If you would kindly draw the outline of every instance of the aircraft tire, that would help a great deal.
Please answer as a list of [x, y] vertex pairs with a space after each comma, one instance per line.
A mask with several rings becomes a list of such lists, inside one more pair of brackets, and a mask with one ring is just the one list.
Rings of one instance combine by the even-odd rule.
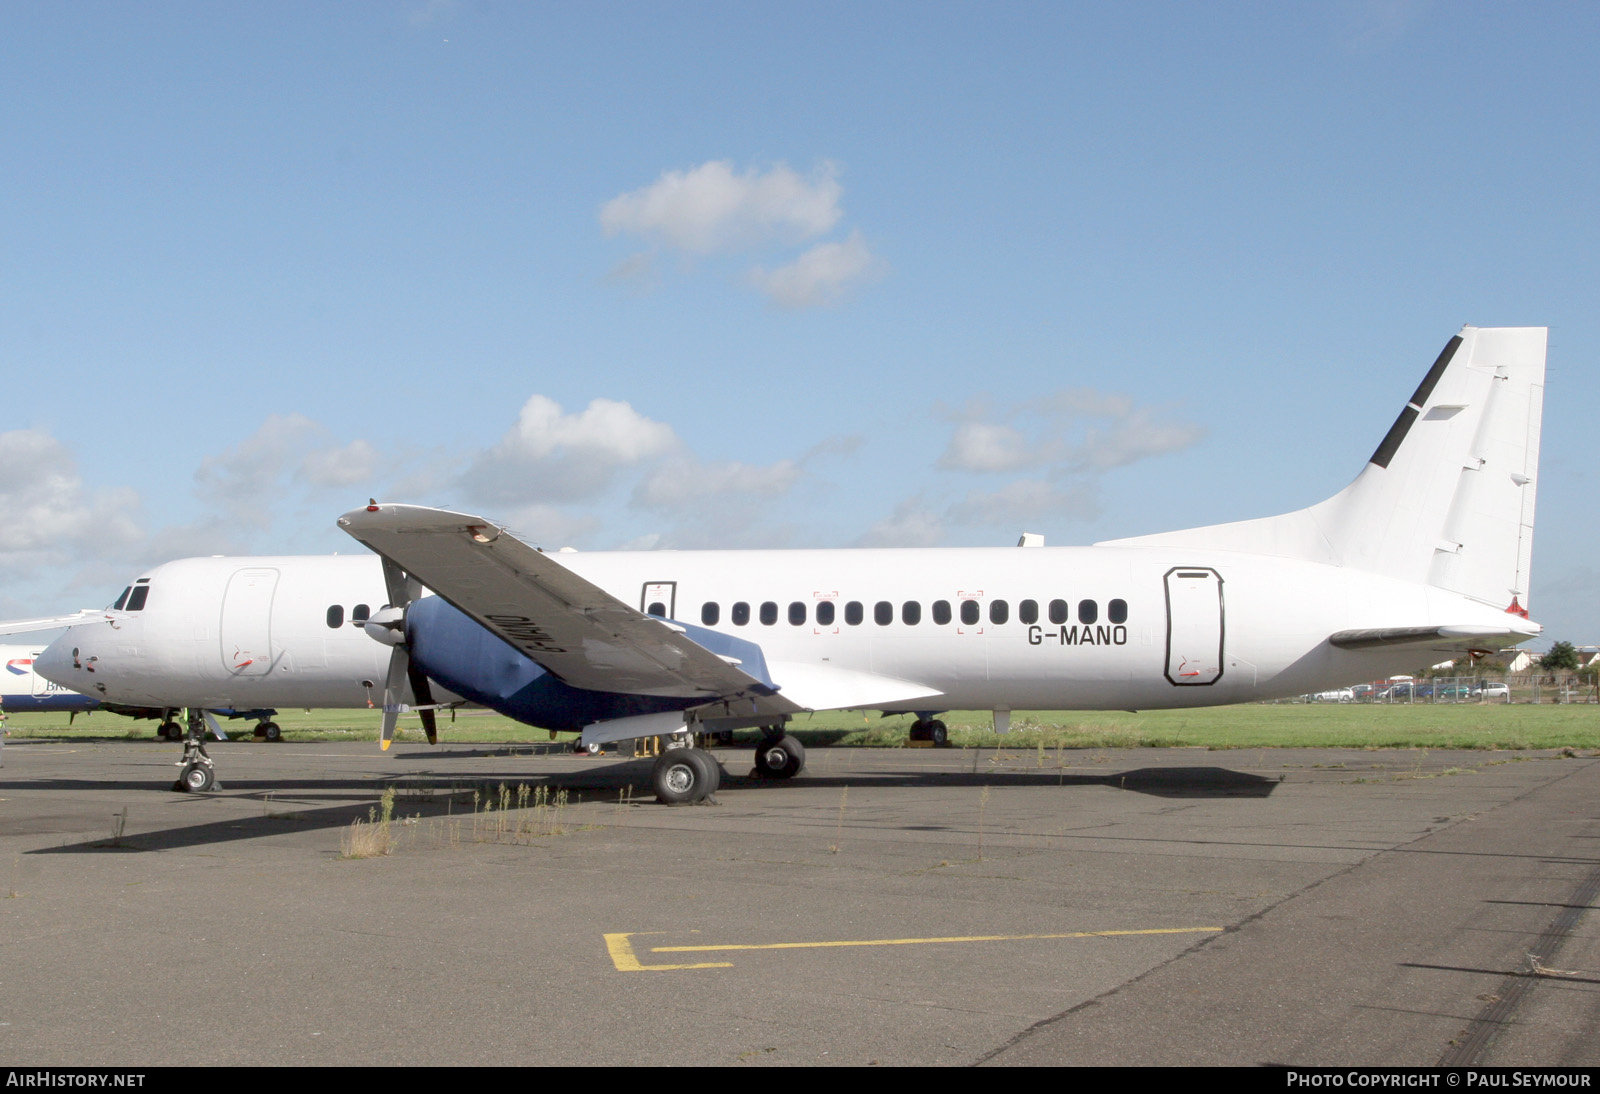
[[156, 734], [158, 740], [176, 741], [182, 739], [183, 733], [182, 728], [175, 722], [169, 720], [163, 722], [158, 726]]
[[193, 763], [185, 767], [180, 774], [180, 783], [186, 792], [205, 792], [211, 790], [215, 782], [213, 769], [209, 765], [201, 763]]
[[275, 722], [268, 721], [260, 725], [261, 732], [266, 741], [273, 743], [279, 742], [283, 739], [281, 727]]
[[688, 804], [702, 800], [714, 792], [720, 781], [720, 770], [707, 754], [697, 748], [675, 748], [666, 750], [657, 759], [652, 770], [652, 786], [660, 803], [668, 805]]
[[805, 761], [804, 747], [792, 735], [765, 738], [757, 747], [755, 762], [757, 774], [764, 778], [792, 778], [803, 769]]
[[951, 748], [947, 725], [939, 720], [932, 720], [927, 725], [927, 739], [931, 741], [935, 748]]

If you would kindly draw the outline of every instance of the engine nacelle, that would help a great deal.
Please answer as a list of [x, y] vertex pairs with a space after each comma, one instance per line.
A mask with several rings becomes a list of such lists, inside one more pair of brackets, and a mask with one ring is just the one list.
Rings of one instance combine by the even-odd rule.
[[[686, 709], [705, 701], [694, 698], [624, 694], [572, 687], [555, 678], [535, 662], [441, 598], [432, 595], [414, 602], [406, 610], [405, 632], [412, 662], [443, 688], [521, 722], [546, 729], [576, 731], [594, 722]], [[753, 642], [674, 621], [693, 640], [716, 654], [737, 659], [741, 669], [761, 683], [757, 690], [776, 689], [770, 681], [760, 647]]]

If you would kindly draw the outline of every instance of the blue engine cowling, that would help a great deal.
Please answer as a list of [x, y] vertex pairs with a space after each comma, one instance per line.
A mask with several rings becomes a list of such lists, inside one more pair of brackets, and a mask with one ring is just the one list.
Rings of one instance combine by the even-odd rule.
[[[560, 681], [535, 662], [441, 598], [432, 595], [411, 603], [406, 612], [406, 639], [413, 663], [435, 682], [454, 693], [524, 723], [551, 730], [579, 730], [591, 723], [630, 716], [686, 709], [704, 703], [707, 699], [624, 694], [573, 687]], [[675, 621], [693, 641], [717, 654], [738, 658], [741, 670], [761, 682], [755, 691], [771, 694], [777, 690], [768, 676], [760, 646], [748, 641]]]

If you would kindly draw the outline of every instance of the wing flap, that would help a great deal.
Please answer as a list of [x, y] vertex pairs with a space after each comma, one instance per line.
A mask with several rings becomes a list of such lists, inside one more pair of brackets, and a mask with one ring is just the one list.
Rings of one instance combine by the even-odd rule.
[[692, 640], [682, 628], [633, 609], [548, 555], [481, 517], [416, 506], [372, 505], [343, 515], [338, 526], [569, 685], [599, 691], [709, 699], [763, 697], [763, 705], [793, 709], [793, 703], [775, 702], [772, 685]]
[[767, 668], [781, 689], [781, 695], [806, 710], [822, 710], [866, 708], [942, 695], [940, 691], [911, 681], [837, 667], [796, 662], [768, 661]]

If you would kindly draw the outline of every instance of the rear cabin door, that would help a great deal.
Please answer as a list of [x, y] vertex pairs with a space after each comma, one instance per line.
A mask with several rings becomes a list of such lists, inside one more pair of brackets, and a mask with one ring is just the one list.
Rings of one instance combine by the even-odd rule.
[[1165, 677], [1175, 686], [1204, 686], [1213, 684], [1223, 675], [1224, 621], [1223, 580], [1215, 569], [1203, 567], [1177, 567], [1168, 571], [1165, 578], [1168, 627]]

